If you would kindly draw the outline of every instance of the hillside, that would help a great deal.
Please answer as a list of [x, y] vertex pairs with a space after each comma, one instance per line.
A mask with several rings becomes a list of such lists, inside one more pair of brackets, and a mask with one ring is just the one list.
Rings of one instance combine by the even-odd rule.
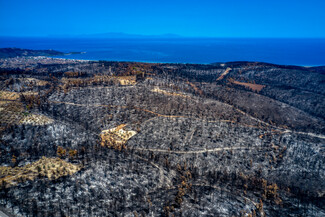
[[263, 63], [241, 62], [217, 63], [204, 65], [194, 64], [173, 64], [68, 60], [51, 58], [15, 57], [0, 60], [0, 182], [1, 188], [0, 205], [16, 216], [264, 216], [325, 216], [325, 150], [325, 67], [311, 67], [285, 66]]
[[12, 48], [0, 48], [0, 58], [5, 58], [24, 57], [43, 56], [57, 56], [61, 55], [78, 54], [82, 52], [76, 52], [66, 53], [58, 51], [52, 50], [32, 50], [28, 49]]

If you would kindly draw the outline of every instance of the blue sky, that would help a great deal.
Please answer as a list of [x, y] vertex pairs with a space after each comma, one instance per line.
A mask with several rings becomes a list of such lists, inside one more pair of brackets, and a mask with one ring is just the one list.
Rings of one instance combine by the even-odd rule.
[[226, 37], [325, 37], [325, 0], [274, 0], [270, 1], [256, 0], [168, 0], [161, 1], [155, 0], [68, 0], [0, 0], [0, 36], [35, 36], [91, 34], [113, 32], [122, 32], [132, 34], [154, 35], [170, 33], [185, 36]]

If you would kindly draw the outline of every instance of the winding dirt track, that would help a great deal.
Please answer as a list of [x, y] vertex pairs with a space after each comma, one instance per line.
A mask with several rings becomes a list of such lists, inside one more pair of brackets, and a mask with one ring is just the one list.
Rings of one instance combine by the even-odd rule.
[[233, 68], [228, 67], [216, 80], [218, 81], [223, 79], [232, 69]]
[[174, 154], [196, 154], [214, 152], [218, 152], [226, 150], [247, 150], [256, 149], [259, 147], [225, 147], [223, 148], [205, 149], [201, 150], [185, 151], [176, 151], [161, 149], [157, 149], [139, 148], [130, 148], [131, 150], [142, 151], [146, 151], [163, 153]]
[[[86, 107], [90, 106], [93, 107], [99, 107], [120, 108], [131, 108], [127, 106], [117, 105], [111, 105], [93, 104], [80, 104], [67, 102], [59, 101], [49, 101], [50, 103], [59, 104], [63, 104], [75, 106]], [[185, 116], [177, 115], [168, 115], [160, 114], [156, 112], [146, 109], [138, 107], [131, 107], [134, 109], [146, 112], [158, 116], [156, 117], [174, 118], [185, 118], [192, 119], [203, 120], [203, 119]], [[223, 122], [232, 123], [236, 123], [235, 121], [227, 120], [221, 120], [211, 121], [207, 120], [207, 122], [211, 123], [216, 122]], [[244, 126], [248, 126], [250, 125], [246, 125]]]
[[[226, 103], [220, 102], [234, 109], [244, 115], [255, 121], [265, 125], [271, 128], [281, 131], [281, 133], [288, 133], [299, 134], [322, 139], [325, 139], [325, 135], [311, 133], [295, 131], [275, 126], [265, 122], [248, 114], [245, 112]], [[101, 107], [118, 108], [116, 107], [125, 108], [131, 108], [127, 106], [117, 105], [112, 105], [92, 104], [79, 104], [67, 102], [57, 101], [49, 101], [50, 103], [59, 104], [63, 104], [76, 106], [89, 107], [87, 106], [96, 107]], [[205, 120], [203, 119], [197, 118], [184, 116], [174, 115], [168, 115], [160, 114], [156, 112], [146, 109], [138, 107], [131, 107], [134, 109], [142, 111], [153, 114], [159, 117], [172, 118], [186, 118], [190, 119]], [[212, 121], [206, 120], [206, 121], [211, 123], [215, 122], [219, 122], [236, 123], [236, 122], [229, 120], [218, 120]], [[243, 124], [238, 124], [247, 127], [259, 128], [260, 127]]]

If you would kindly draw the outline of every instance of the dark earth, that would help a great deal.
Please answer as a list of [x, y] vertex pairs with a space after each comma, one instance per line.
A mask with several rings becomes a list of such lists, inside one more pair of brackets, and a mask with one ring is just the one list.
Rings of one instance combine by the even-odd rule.
[[[66, 60], [46, 57], [10, 56], [0, 59], [0, 169], [0, 203], [2, 211], [12, 216], [325, 216], [325, 67], [314, 67], [286, 66], [255, 62], [240, 62], [216, 63], [207, 65]], [[28, 178], [28, 173], [18, 173], [16, 169], [38, 161], [43, 157], [47, 159], [57, 158], [74, 165], [80, 165], [80, 169], [67, 175], [57, 168], [57, 178], [50, 178], [41, 172], [41, 165], [33, 178]], [[136, 134], [120, 143], [116, 140], [104, 138], [102, 131], [117, 127]], [[3, 171], [8, 169], [15, 171], [9, 175]]]

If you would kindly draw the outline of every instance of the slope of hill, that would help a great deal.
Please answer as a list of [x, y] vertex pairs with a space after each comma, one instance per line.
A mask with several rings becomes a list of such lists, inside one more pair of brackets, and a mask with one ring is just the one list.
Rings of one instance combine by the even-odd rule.
[[[325, 166], [325, 109], [324, 98], [325, 76], [321, 67], [315, 68], [276, 65], [264, 63], [239, 62], [204, 65], [62, 60], [64, 59], [19, 57], [14, 59], [0, 59], [0, 143], [1, 164], [0, 179], [0, 204], [15, 215], [24, 216], [182, 216], [325, 216]], [[25, 174], [26, 168], [34, 169]], [[11, 185], [8, 180], [15, 180]], [[33, 178], [28, 180], [31, 172]]]

